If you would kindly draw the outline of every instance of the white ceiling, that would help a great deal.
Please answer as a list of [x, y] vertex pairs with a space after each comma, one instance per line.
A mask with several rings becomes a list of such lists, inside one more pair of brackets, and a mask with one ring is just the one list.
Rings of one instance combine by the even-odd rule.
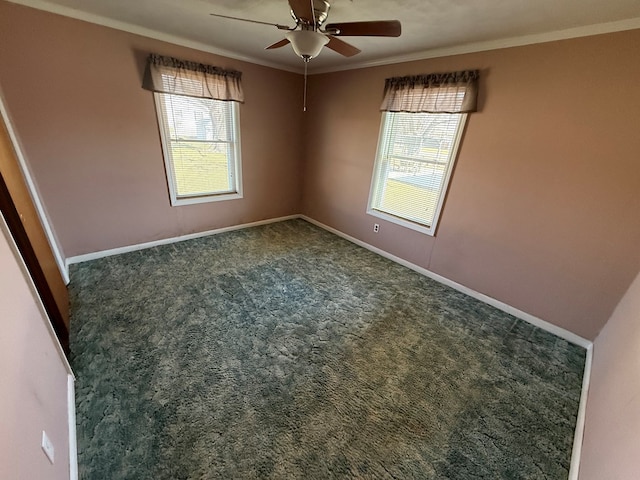
[[[328, 22], [399, 19], [402, 24], [402, 36], [397, 38], [342, 37], [363, 51], [356, 56], [345, 58], [326, 48], [309, 65], [310, 72], [328, 71], [500, 47], [518, 45], [640, 27], [640, 0], [332, 0]], [[264, 47], [283, 38], [283, 32], [274, 27], [211, 17], [209, 12], [275, 23], [293, 25], [286, 0], [13, 0], [18, 3], [173, 42], [229, 56], [289, 70], [300, 71], [303, 64], [289, 46], [267, 51]]]

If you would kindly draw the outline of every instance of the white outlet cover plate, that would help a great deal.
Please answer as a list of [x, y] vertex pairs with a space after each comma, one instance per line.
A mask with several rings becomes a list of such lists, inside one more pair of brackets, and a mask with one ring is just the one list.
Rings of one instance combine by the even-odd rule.
[[54, 448], [52, 443], [48, 437], [45, 431], [43, 429], [42, 436], [42, 448], [45, 454], [51, 463], [52, 464], [54, 464]]

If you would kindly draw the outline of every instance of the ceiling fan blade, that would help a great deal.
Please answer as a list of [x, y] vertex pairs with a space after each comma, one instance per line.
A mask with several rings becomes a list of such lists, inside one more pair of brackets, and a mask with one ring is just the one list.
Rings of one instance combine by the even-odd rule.
[[241, 21], [258, 24], [274, 26], [282, 30], [291, 30], [296, 27], [291, 27], [284, 25], [277, 24], [249, 19], [242, 18], [238, 17], [224, 15], [211, 13], [210, 15], [216, 17], [235, 20]]
[[[397, 20], [389, 20], [387, 21], [373, 21], [357, 22], [333, 23], [325, 25], [325, 31], [333, 35], [346, 36], [370, 36], [399, 37], [401, 34], [401, 23]], [[335, 31], [338, 33], [333, 33]]]
[[277, 42], [266, 47], [264, 48], [267, 49], [274, 49], [282, 47], [290, 43], [290, 41], [289, 40], [285, 38]]
[[312, 0], [288, 0], [291, 10], [295, 13], [296, 18], [307, 21], [307, 23], [312, 24], [314, 23], [314, 13], [312, 7]]
[[328, 35], [329, 41], [326, 46], [336, 52], [346, 57], [350, 57], [355, 55], [361, 52], [361, 50], [350, 44], [342, 40], [331, 35]]

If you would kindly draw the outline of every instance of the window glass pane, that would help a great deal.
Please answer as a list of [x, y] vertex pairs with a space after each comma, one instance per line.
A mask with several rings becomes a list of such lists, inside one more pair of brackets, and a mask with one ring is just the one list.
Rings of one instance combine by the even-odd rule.
[[383, 125], [376, 162], [375, 178], [373, 183], [370, 208], [429, 228], [433, 227], [446, 187], [445, 183], [455, 155], [454, 149], [463, 114], [394, 113], [385, 113], [383, 120]]
[[230, 161], [226, 144], [188, 141], [175, 141], [171, 140], [170, 147], [175, 177], [177, 196], [183, 196], [208, 194], [214, 192], [228, 192], [232, 190], [230, 167]]
[[231, 141], [230, 111], [230, 103], [216, 100], [189, 97], [167, 94], [161, 94], [167, 116], [167, 125], [172, 139], [186, 139], [204, 141]]
[[237, 160], [237, 148], [235, 134], [235, 103], [167, 94], [157, 94], [163, 130], [163, 145], [167, 168], [171, 170], [172, 195], [177, 199], [237, 192], [236, 166]]

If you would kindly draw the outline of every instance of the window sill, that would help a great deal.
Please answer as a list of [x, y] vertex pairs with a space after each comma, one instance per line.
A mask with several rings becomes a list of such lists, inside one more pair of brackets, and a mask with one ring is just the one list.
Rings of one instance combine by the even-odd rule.
[[378, 210], [372, 209], [367, 209], [366, 213], [370, 215], [387, 221], [419, 232], [425, 234], [432, 236], [435, 236], [435, 227], [429, 227], [383, 212]]
[[243, 198], [243, 194], [236, 192], [231, 193], [208, 195], [199, 196], [191, 197], [175, 198], [171, 198], [171, 206], [184, 206], [188, 205], [205, 203], [238, 199]]

